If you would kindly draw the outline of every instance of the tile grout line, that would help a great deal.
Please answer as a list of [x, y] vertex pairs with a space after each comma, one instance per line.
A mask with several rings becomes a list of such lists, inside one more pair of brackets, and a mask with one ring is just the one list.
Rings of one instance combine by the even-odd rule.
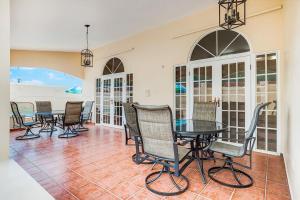
[[266, 164], [267, 170], [266, 168], [266, 173], [265, 180], [266, 178], [265, 184], [264, 199], [265, 200], [267, 199], [267, 190], [268, 178], [269, 164], [269, 156], [267, 156], [267, 166]]
[[145, 188], [138, 186], [136, 186], [141, 188], [133, 194], [131, 195], [127, 198], [125, 199], [127, 200], [131, 198], [138, 193], [144, 189], [145, 189]]
[[87, 179], [80, 174], [75, 171], [74, 171], [70, 169], [73, 173], [75, 173], [81, 177], [92, 183], [96, 185], [107, 192], [111, 194], [118, 199], [122, 200], [123, 199], [119, 197], [109, 190], [96, 183], [92, 181]]
[[233, 189], [233, 190], [229, 199], [230, 200], [232, 200], [234, 194], [236, 190], [237, 189]]
[[[43, 170], [38, 166], [27, 158], [23, 156], [21, 156], [25, 159], [35, 167], [39, 169], [41, 171], [45, 173], [49, 179], [55, 183], [65, 191], [78, 200], [80, 199], [77, 197], [72, 193], [63, 187], [62, 186], [62, 185], [57, 182], [56, 181], [56, 180], [51, 177], [48, 173]], [[40, 183], [33, 178], [35, 177], [33, 177], [27, 172], [38, 184], [42, 187], [52, 196], [48, 191], [47, 189], [40, 185]], [[21, 165], [20, 165], [21, 167], [23, 166]], [[18, 150], [17, 152], [19, 153]], [[26, 171], [25, 168], [24, 170]]]

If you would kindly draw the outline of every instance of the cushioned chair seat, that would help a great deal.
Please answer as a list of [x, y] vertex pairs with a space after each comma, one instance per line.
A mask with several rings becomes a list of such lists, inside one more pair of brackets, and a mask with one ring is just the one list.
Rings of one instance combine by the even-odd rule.
[[215, 142], [211, 145], [210, 150], [212, 151], [224, 154], [228, 156], [238, 157], [243, 156], [244, 151], [243, 146], [238, 146], [225, 143], [221, 142]]

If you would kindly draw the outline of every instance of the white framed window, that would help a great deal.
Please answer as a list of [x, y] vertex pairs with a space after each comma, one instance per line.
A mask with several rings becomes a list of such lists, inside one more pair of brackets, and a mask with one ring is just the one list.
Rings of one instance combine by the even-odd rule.
[[278, 82], [279, 84], [278, 77], [278, 52], [269, 52], [269, 53], [256, 54], [256, 69], [255, 73], [256, 87], [255, 86], [256, 94], [256, 104], [267, 102], [271, 102], [272, 104], [262, 111], [260, 115], [257, 130], [257, 144], [256, 148], [260, 150], [272, 152], [277, 152], [278, 150], [278, 102]]

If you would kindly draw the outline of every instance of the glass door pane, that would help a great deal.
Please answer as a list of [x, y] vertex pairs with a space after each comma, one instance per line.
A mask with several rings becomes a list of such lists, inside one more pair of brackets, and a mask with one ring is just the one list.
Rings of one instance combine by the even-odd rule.
[[114, 112], [113, 117], [113, 125], [118, 126], [122, 126], [123, 124], [122, 116], [123, 116], [122, 108], [123, 92], [123, 78], [114, 78], [114, 86], [113, 91], [114, 89], [113, 104], [113, 108]]
[[242, 62], [235, 62], [225, 63], [221, 65], [222, 75], [222, 99], [221, 106], [222, 118], [222, 122], [228, 126], [228, 134], [223, 134], [223, 138], [229, 138], [229, 140], [223, 139], [224, 141], [233, 142], [237, 142], [238, 139], [241, 143], [244, 138], [246, 119], [245, 115], [246, 103], [246, 90], [245, 92], [246, 73], [245, 62], [241, 61]]
[[274, 152], [277, 152], [277, 92], [277, 53], [271, 53], [267, 54], [256, 55], [256, 104], [269, 102], [273, 103], [265, 109], [260, 113], [258, 126], [257, 131], [257, 149]]
[[178, 66], [176, 67], [175, 68], [175, 119], [179, 120], [184, 119], [186, 119], [187, 93], [187, 77], [186, 66]]
[[103, 96], [102, 101], [103, 99], [103, 105], [102, 120], [103, 124], [105, 124], [110, 125], [111, 121], [111, 79], [104, 79], [103, 82]]
[[96, 103], [95, 101], [96, 109], [96, 123], [99, 124], [101, 123], [101, 108], [100, 110], [101, 106], [101, 79], [99, 78], [97, 79], [96, 80]]
[[194, 103], [203, 102], [211, 102], [213, 101], [212, 96], [213, 92], [212, 83], [212, 75], [213, 77], [212, 70], [212, 66], [200, 66], [202, 67], [197, 67], [193, 69], [193, 81], [192, 85], [193, 97], [193, 105]]

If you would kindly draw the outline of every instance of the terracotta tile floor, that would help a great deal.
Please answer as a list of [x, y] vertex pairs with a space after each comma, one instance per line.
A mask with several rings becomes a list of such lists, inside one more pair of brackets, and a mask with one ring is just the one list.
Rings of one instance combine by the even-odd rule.
[[[253, 187], [246, 189], [233, 189], [222, 186], [210, 180], [207, 185], [203, 185], [198, 174], [195, 163], [192, 163], [185, 172], [190, 181], [190, 185], [188, 191], [179, 196], [171, 197], [162, 197], [149, 192], [144, 185], [144, 180], [147, 174], [151, 173], [151, 165], [137, 165], [132, 162], [131, 156], [134, 152], [134, 147], [125, 145], [122, 130], [108, 128], [97, 126], [90, 126], [90, 131], [81, 134], [79, 137], [67, 139], [57, 139], [58, 131], [51, 138], [45, 133], [38, 139], [27, 141], [15, 141], [15, 136], [20, 134], [20, 132], [11, 132], [10, 157], [16, 161], [37, 181], [52, 195], [57, 199], [63, 200], [72, 199], [86, 199], [90, 200], [95, 199], [136, 199], [140, 200], [151, 199], [195, 199], [199, 200], [216, 199], [225, 200], [230, 199], [251, 200], [255, 199], [260, 200], [286, 200], [290, 198], [285, 169], [282, 158], [278, 156], [270, 156], [258, 153], [254, 153], [253, 164], [253, 170], [246, 170], [254, 177], [255, 183]], [[152, 187], [168, 190], [173, 189], [166, 178], [166, 181], [162, 180]], [[221, 178], [230, 181], [230, 178], [225, 173], [217, 175]], [[206, 160], [205, 165], [206, 170], [215, 164]]]

